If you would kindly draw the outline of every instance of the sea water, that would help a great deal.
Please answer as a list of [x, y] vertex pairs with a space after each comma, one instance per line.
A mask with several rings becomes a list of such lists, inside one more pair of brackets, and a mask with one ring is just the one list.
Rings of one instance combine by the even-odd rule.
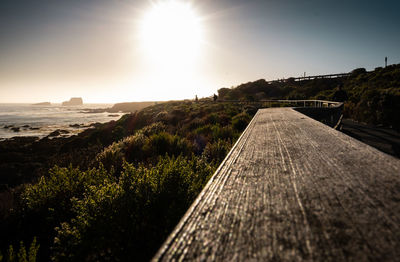
[[48, 106], [25, 104], [0, 104], [0, 140], [11, 138], [17, 136], [36, 136], [41, 138], [46, 136], [57, 129], [68, 131], [64, 136], [69, 136], [78, 133], [87, 128], [94, 123], [102, 123], [119, 119], [124, 113], [109, 113], [105, 112], [99, 113], [94, 113], [87, 109], [107, 108], [113, 106], [109, 104], [85, 104], [81, 106], [63, 106], [55, 104]]

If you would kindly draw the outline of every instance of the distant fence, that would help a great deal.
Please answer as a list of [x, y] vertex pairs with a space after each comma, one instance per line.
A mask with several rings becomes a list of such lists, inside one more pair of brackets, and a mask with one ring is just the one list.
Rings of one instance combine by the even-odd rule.
[[338, 74], [319, 75], [312, 76], [294, 77], [292, 77], [284, 79], [279, 79], [275, 80], [267, 81], [267, 83], [288, 82], [294, 82], [311, 80], [318, 79], [323, 79], [338, 78], [347, 77], [351, 75], [351, 73], [340, 73]]
[[343, 103], [341, 102], [330, 101], [324, 100], [264, 100], [252, 101], [230, 100], [217, 100], [217, 102], [222, 103], [246, 103], [253, 104], [251, 103], [259, 104], [263, 104], [263, 107], [273, 107], [277, 105], [278, 106], [285, 106], [306, 107], [312, 107], [316, 108], [331, 107], [339, 107], [343, 105]]
[[314, 107], [318, 108], [325, 107], [337, 107], [342, 105], [344, 103], [331, 101], [321, 100], [261, 100], [258, 102], [274, 104], [275, 103], [280, 103], [285, 104], [294, 105], [297, 107]]

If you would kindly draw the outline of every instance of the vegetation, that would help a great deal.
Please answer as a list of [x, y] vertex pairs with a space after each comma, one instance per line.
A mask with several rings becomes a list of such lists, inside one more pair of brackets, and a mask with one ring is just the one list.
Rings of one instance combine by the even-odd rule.
[[[147, 260], [151, 258], [201, 190], [248, 123], [258, 108], [241, 104], [224, 104], [208, 101], [190, 102], [190, 101], [160, 103], [135, 113], [123, 116], [120, 120], [111, 122], [86, 131], [77, 136], [65, 139], [44, 140], [53, 151], [51, 155], [41, 155], [45, 160], [28, 184], [14, 187], [14, 200], [9, 211], [3, 214], [1, 225], [2, 240], [1, 245], [2, 254], [9, 254], [9, 245], [17, 246], [20, 241], [27, 243], [36, 237], [32, 246], [41, 248], [33, 254], [40, 260], [69, 261], [127, 260], [134, 258], [138, 260]], [[24, 148], [46, 147], [43, 141], [28, 142]], [[17, 253], [32, 254], [20, 248]]]
[[[338, 85], [342, 85], [349, 96], [344, 108], [347, 116], [360, 121], [391, 126], [400, 131], [400, 125], [397, 116], [400, 112], [400, 64], [378, 69], [371, 72], [357, 68], [347, 78], [323, 79], [295, 82], [292, 78], [286, 81], [269, 83], [264, 80], [246, 83], [234, 88], [223, 88], [218, 91], [218, 102], [209, 100], [166, 102], [153, 105], [105, 124], [98, 124], [76, 136], [68, 138], [42, 139], [38, 141], [34, 138], [22, 138], [0, 142], [1, 173], [0, 178], [0, 261], [45, 261], [49, 260], [60, 261], [137, 260], [147, 260], [151, 258], [201, 190], [247, 125], [261, 104], [254, 103], [264, 99], [332, 99]], [[224, 100], [252, 101], [253, 103], [219, 103]], [[24, 243], [32, 243], [26, 249]]]
[[37, 253], [39, 249], [40, 245], [39, 246], [36, 242], [36, 238], [34, 238], [29, 248], [30, 249], [26, 249], [24, 244], [21, 240], [19, 248], [15, 253], [13, 245], [10, 245], [8, 249], [5, 258], [0, 252], [0, 261], [4, 260], [10, 262], [35, 262], [37, 257]]
[[334, 78], [318, 79], [296, 82], [289, 78], [286, 81], [269, 83], [262, 79], [254, 82], [245, 83], [234, 88], [222, 88], [218, 90], [219, 100], [259, 101], [265, 99], [313, 99], [332, 100], [337, 89], [338, 85], [343, 85], [343, 90], [347, 92], [349, 98], [345, 105], [345, 116], [355, 120], [376, 125], [382, 125], [394, 128], [399, 131], [400, 129], [400, 122], [398, 116], [400, 113], [400, 64], [389, 66], [385, 68], [377, 68], [369, 73], [363, 68], [353, 70], [349, 76], [344, 78]]
[[378, 68], [371, 72], [365, 72], [365, 70], [354, 70], [351, 76], [345, 83], [345, 89], [348, 90], [349, 96], [349, 100], [346, 106], [348, 116], [356, 120], [374, 124], [378, 124], [386, 126], [391, 126], [400, 132], [400, 123], [399, 119], [400, 109], [400, 65], [393, 65], [386, 68]]

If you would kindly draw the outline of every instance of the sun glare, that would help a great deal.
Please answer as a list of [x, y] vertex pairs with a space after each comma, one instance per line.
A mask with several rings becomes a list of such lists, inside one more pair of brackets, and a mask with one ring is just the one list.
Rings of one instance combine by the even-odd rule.
[[200, 19], [195, 12], [192, 6], [188, 3], [176, 1], [165, 1], [155, 3], [149, 11], [145, 14], [140, 23], [139, 36], [142, 53], [153, 65], [171, 68], [172, 67], [184, 67], [188, 66], [195, 61], [199, 54], [202, 41], [202, 31]]

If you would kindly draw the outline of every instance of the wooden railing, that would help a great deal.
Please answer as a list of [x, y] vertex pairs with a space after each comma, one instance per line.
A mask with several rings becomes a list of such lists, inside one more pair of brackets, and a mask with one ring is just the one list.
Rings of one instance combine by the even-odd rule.
[[219, 100], [216, 102], [223, 103], [238, 103], [255, 104], [259, 108], [284, 107], [292, 107], [296, 110], [314, 119], [324, 123], [331, 127], [337, 129], [341, 129], [341, 123], [343, 116], [343, 102], [339, 102], [323, 100], [267, 100], [251, 101], [229, 100], [224, 101]]
[[340, 102], [331, 101], [323, 100], [261, 100], [258, 102], [267, 103], [276, 103], [291, 104], [295, 104], [296, 106], [305, 107], [338, 107], [342, 105], [344, 103]]
[[326, 107], [339, 107], [343, 105], [343, 103], [341, 102], [330, 101], [324, 100], [265, 100], [251, 101], [229, 100], [219, 100], [216, 102], [229, 103], [267, 103], [266, 107], [273, 107], [274, 104], [291, 105], [293, 105], [297, 107], [315, 107], [319, 108]]
[[[259, 110], [192, 205], [154, 257], [152, 261], [373, 261], [398, 261], [400, 256], [400, 242], [399, 238], [400, 212], [399, 200], [400, 196], [400, 160], [390, 156], [307, 117], [290, 108], [268, 108]], [[338, 108], [302, 108], [303, 111], [334, 111]]]

